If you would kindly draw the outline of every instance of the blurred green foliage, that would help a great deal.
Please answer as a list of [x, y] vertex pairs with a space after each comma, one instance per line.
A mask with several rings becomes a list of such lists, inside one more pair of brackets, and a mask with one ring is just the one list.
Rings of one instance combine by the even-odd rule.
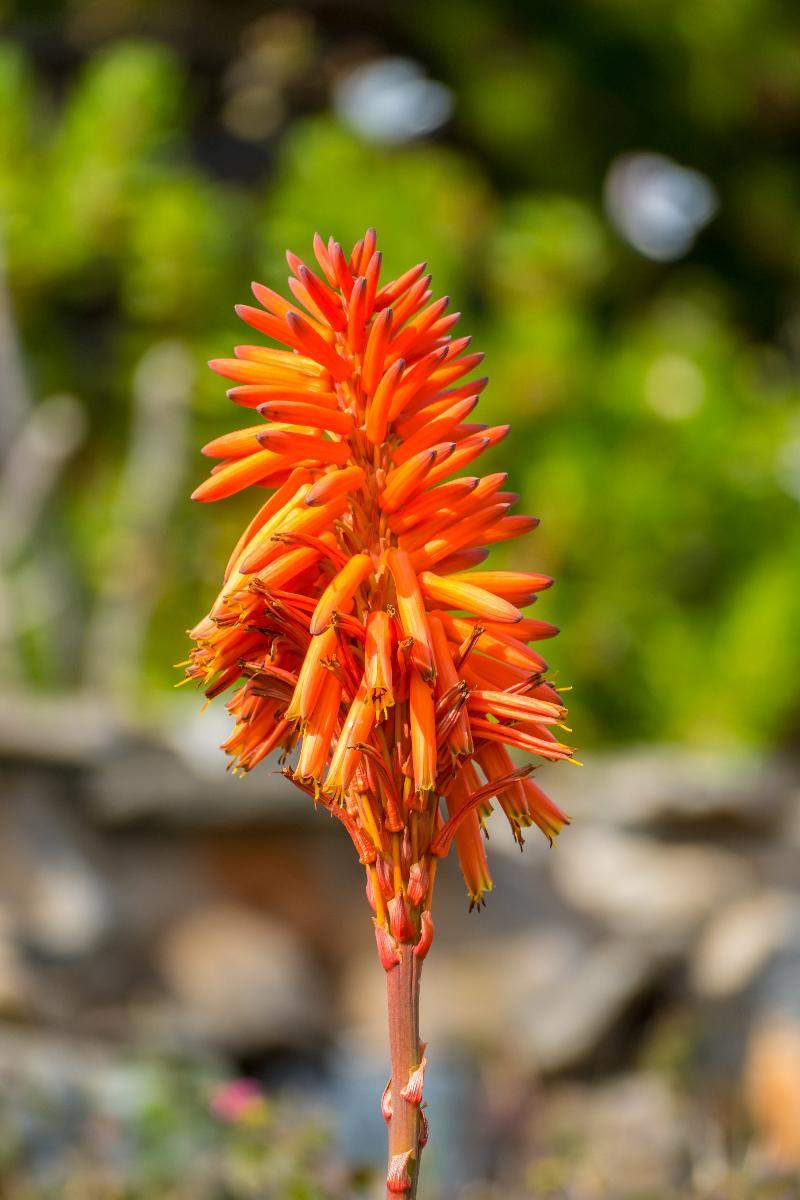
[[[389, 273], [425, 257], [486, 356], [492, 383], [481, 405], [487, 419], [513, 422], [513, 434], [494, 455], [543, 524], [513, 560], [555, 574], [558, 586], [538, 606], [565, 630], [549, 654], [560, 682], [571, 685], [577, 744], [648, 738], [774, 744], [792, 736], [800, 710], [800, 541], [799, 226], [800, 77], [790, 51], [800, 32], [800, 12], [769, 0], [640, 5], [628, 0], [536, 5], [446, 1], [438, 5], [234, 7], [224, 13], [203, 3], [98, 5], [76, 0], [32, 10], [8, 4], [0, 60], [0, 214], [8, 279], [33, 394], [74, 391], [88, 412], [90, 435], [71, 462], [46, 518], [71, 577], [78, 650], [65, 664], [51, 649], [61, 634], [51, 619], [27, 634], [26, 671], [48, 687], [81, 680], [81, 643], [106, 583], [109, 508], [127, 452], [132, 374], [143, 352], [165, 338], [180, 338], [198, 363], [242, 340], [231, 310], [255, 276], [281, 287], [283, 249], [308, 254], [313, 231], [355, 241], [368, 223], [377, 226]], [[145, 656], [133, 692], [141, 701], [173, 683], [172, 662], [184, 656], [182, 631], [205, 610], [238, 527], [256, 502], [241, 497], [208, 510], [182, 503], [164, 516]], [[665, 153], [707, 174], [720, 194], [720, 215], [683, 260], [669, 264], [647, 261], [618, 238], [602, 213], [602, 179], [615, 156], [639, 147]], [[454, 119], [438, 138], [397, 147], [364, 142], [332, 115], [328, 81], [364, 53], [411, 54], [455, 93]], [[192, 446], [239, 422], [218, 380], [201, 370], [192, 392]], [[184, 493], [205, 473], [198, 453], [175, 462]]]

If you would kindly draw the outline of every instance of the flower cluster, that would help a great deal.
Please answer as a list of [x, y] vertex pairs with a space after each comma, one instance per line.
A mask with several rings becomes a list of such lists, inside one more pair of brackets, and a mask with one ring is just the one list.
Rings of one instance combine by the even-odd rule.
[[[203, 452], [219, 461], [193, 498], [209, 502], [257, 485], [270, 493], [236, 544], [212, 610], [190, 633], [196, 644], [186, 673], [212, 697], [235, 686], [227, 705], [236, 722], [225, 746], [236, 769], [247, 771], [278, 750], [288, 777], [345, 826], [365, 867], [380, 957], [389, 981], [392, 1076], [382, 1103], [389, 1130], [388, 1194], [414, 1195], [415, 1163], [427, 1135], [421, 1101], [425, 1062], [417, 1030], [418, 970], [434, 936], [430, 910], [438, 860], [454, 845], [473, 906], [492, 887], [482, 834], [494, 803], [501, 807], [521, 845], [523, 829], [535, 823], [551, 841], [567, 818], [530, 778], [536, 762], [572, 757], [556, 733], [566, 716], [559, 692], [546, 678], [547, 664], [531, 644], [556, 634], [555, 626], [522, 613], [552, 581], [540, 573], [480, 569], [491, 545], [533, 530], [536, 519], [509, 513], [517, 497], [506, 489], [506, 473], [475, 476], [464, 471], [509, 431], [470, 420], [487, 379], [469, 379], [483, 358], [453, 333], [460, 314], [447, 312], [448, 298], [433, 300], [424, 263], [382, 286], [374, 230], [346, 256], [338, 242], [313, 239], [318, 271], [289, 253], [291, 301], [257, 283], [252, 288], [259, 306], [239, 305], [240, 318], [281, 348], [247, 344], [210, 366], [235, 384], [227, 395], [261, 420], [209, 443]], [[517, 766], [510, 751], [525, 751], [528, 765]]]
[[236, 724], [224, 748], [245, 772], [274, 751], [299, 753], [286, 774], [344, 823], [368, 872], [370, 899], [380, 924], [390, 921], [392, 936], [405, 938], [429, 908], [436, 862], [454, 843], [473, 905], [492, 886], [481, 831], [496, 800], [521, 843], [523, 828], [535, 823], [552, 840], [566, 817], [509, 755], [509, 747], [546, 760], [572, 756], [553, 731], [566, 715], [559, 693], [545, 678], [547, 663], [529, 644], [555, 635], [555, 626], [522, 613], [552, 581], [542, 574], [479, 569], [490, 545], [532, 530], [537, 519], [508, 513], [517, 497], [505, 489], [506, 473], [455, 476], [509, 431], [469, 421], [487, 379], [466, 380], [483, 358], [469, 351], [469, 338], [452, 335], [460, 314], [447, 314], [448, 298], [433, 300], [424, 263], [380, 287], [381, 257], [371, 230], [347, 258], [338, 243], [314, 238], [318, 273], [289, 252], [291, 302], [259, 283], [252, 286], [259, 306], [236, 306], [246, 324], [282, 346], [238, 345], [234, 358], [213, 360], [213, 369], [236, 384], [227, 395], [262, 418], [259, 423], [215, 439], [203, 451], [219, 461], [193, 499], [219, 500], [254, 484], [271, 492], [236, 544], [211, 613], [190, 632], [196, 643], [187, 674], [202, 682], [210, 698], [238, 684], [228, 705]]

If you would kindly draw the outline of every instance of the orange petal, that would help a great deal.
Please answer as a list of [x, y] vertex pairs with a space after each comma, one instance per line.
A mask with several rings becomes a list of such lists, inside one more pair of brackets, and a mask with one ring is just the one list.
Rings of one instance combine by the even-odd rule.
[[435, 669], [430, 636], [423, 598], [409, 556], [400, 550], [392, 548], [387, 551], [386, 560], [395, 585], [400, 621], [405, 635], [413, 639], [419, 649], [423, 661], [425, 677], [428, 682], [435, 681]]
[[432, 469], [429, 478], [428, 486], [432, 487], [450, 475], [456, 472], [479, 456], [488, 446], [487, 440], [481, 435], [475, 435], [456, 447], [451, 458]]
[[406, 371], [401, 384], [397, 388], [391, 402], [389, 413], [390, 422], [394, 421], [423, 387], [426, 382], [444, 360], [447, 354], [447, 348], [438, 347], [425, 356]]
[[437, 418], [429, 422], [413, 436], [405, 439], [393, 454], [393, 460], [396, 465], [401, 465], [417, 453], [447, 438], [460, 423], [475, 407], [478, 401], [478, 396], [455, 402]]
[[471, 583], [495, 594], [513, 601], [533, 593], [548, 589], [553, 583], [552, 577], [537, 573], [509, 571], [484, 571], [450, 575], [451, 581], [467, 583]]
[[350, 297], [354, 281], [354, 276], [344, 255], [341, 245], [331, 239], [328, 246], [330, 260], [336, 276], [338, 286], [346, 299]]
[[226, 498], [259, 481], [263, 480], [286, 466], [287, 461], [285, 457], [268, 450], [264, 450], [225, 464], [194, 490], [191, 499], [206, 502]]
[[423, 492], [399, 511], [392, 514], [389, 521], [390, 527], [395, 534], [402, 534], [427, 518], [438, 513], [453, 502], [462, 499], [474, 491], [478, 484], [478, 477], [467, 478], [450, 481], [428, 491]]
[[256, 436], [264, 431], [264, 424], [257, 425], [233, 431], [213, 439], [203, 447], [201, 452], [207, 457], [225, 459], [242, 457], [256, 452], [259, 446]]
[[377, 241], [377, 235], [375, 229], [371, 227], [366, 232], [365, 237], [357, 243], [353, 250], [350, 261], [351, 272], [355, 275], [364, 274], [367, 265], [374, 254]]
[[265, 565], [284, 554], [286, 550], [285, 539], [292, 535], [315, 535], [327, 529], [334, 519], [340, 515], [346, 506], [342, 498], [337, 498], [324, 505], [310, 508], [302, 504], [295, 505], [279, 519], [275, 518], [271, 523], [269, 529], [265, 528], [254, 542], [239, 569], [244, 574], [262, 570]]
[[[521, 642], [528, 642], [549, 639], [559, 634], [559, 627], [546, 621], [524, 618], [514, 626], [513, 636]], [[509, 631], [489, 621], [483, 621], [487, 633], [501, 633]], [[440, 563], [437, 568], [441, 571], [442, 564]]]
[[297, 313], [290, 312], [285, 316], [286, 323], [299, 349], [328, 369], [336, 380], [342, 381], [349, 378], [352, 373], [352, 364], [343, 359], [306, 320]]
[[257, 437], [258, 444], [293, 459], [311, 459], [323, 462], [343, 465], [351, 455], [350, 447], [345, 443], [283, 430], [266, 429], [262, 428]]
[[[289, 384], [263, 382], [247, 383], [228, 389], [227, 396], [236, 403], [246, 408], [257, 408], [265, 402], [286, 400], [304, 403], [312, 402], [316, 405], [333, 409], [337, 409], [337, 401], [334, 394], [324, 389], [324, 382], [317, 383], [310, 379], [298, 386], [296, 380]], [[214, 360], [224, 362], [229, 360]]]
[[539, 734], [511, 726], [473, 717], [471, 721], [472, 732], [476, 743], [484, 739], [498, 741], [550, 760], [570, 759], [573, 752], [571, 748], [545, 736], [544, 730]]
[[531, 818], [551, 842], [557, 837], [564, 825], [569, 825], [569, 817], [530, 779], [523, 781], [523, 786], [528, 803], [528, 810]]
[[313, 238], [313, 247], [315, 256], [328, 282], [334, 289], [337, 283], [335, 272], [332, 265], [329, 253], [324, 241], [316, 231]]
[[491, 689], [475, 689], [469, 695], [468, 704], [471, 709], [483, 714], [492, 713], [501, 718], [521, 720], [532, 719], [546, 723], [556, 723], [562, 720], [565, 714], [564, 706], [528, 695], [514, 694]]
[[271, 400], [257, 408], [262, 415], [271, 419], [307, 427], [321, 429], [339, 434], [347, 434], [354, 431], [353, 417], [348, 413], [319, 406], [313, 403], [290, 400]]
[[410, 287], [417, 281], [424, 271], [427, 264], [422, 262], [409, 269], [397, 279], [391, 282], [378, 292], [376, 299], [376, 308], [381, 309], [393, 303]]
[[419, 586], [424, 596], [433, 603], [468, 611], [489, 620], [513, 623], [522, 619], [522, 613], [513, 605], [483, 588], [461, 581], [454, 576], [441, 577], [432, 572], [422, 572], [419, 576]]
[[367, 307], [367, 284], [364, 276], [359, 276], [355, 281], [348, 303], [346, 344], [348, 351], [352, 354], [360, 354], [363, 349], [365, 340], [365, 329], [368, 312]]
[[301, 467], [294, 470], [287, 481], [265, 502], [251, 521], [240, 538], [227, 564], [224, 579], [228, 579], [242, 553], [252, 539], [270, 519], [296, 497], [299, 487], [311, 479], [307, 470]]
[[368, 406], [365, 426], [367, 439], [374, 445], [378, 445], [384, 442], [388, 426], [389, 410], [396, 389], [405, 369], [406, 362], [402, 359], [398, 359], [381, 377], [371, 401]]
[[349, 787], [362, 754], [357, 743], [367, 742], [375, 717], [375, 711], [366, 686], [362, 686], [352, 702], [338, 739], [334, 748], [329, 769], [323, 788], [327, 793], [341, 798]]
[[440, 462], [448, 458], [456, 447], [451, 443], [444, 443], [422, 452], [401, 466], [390, 471], [386, 478], [386, 485], [379, 497], [380, 507], [387, 513], [393, 512], [418, 491], [423, 481], [427, 479], [431, 470]]
[[353, 556], [347, 564], [335, 577], [324, 591], [314, 611], [310, 624], [311, 634], [320, 633], [329, 623], [334, 613], [338, 611], [349, 612], [356, 591], [373, 570], [372, 557], [364, 552]]
[[237, 359], [257, 362], [274, 368], [277, 373], [293, 380], [308, 377], [318, 382], [322, 380], [329, 382], [328, 372], [317, 362], [292, 350], [285, 350], [251, 344], [239, 344], [234, 347], [234, 353]]
[[430, 290], [431, 274], [421, 276], [405, 293], [402, 298], [393, 303], [395, 325], [398, 330], [404, 322], [424, 307], [432, 295]]
[[474, 548], [457, 551], [436, 562], [437, 574], [442, 575], [458, 572], [476, 567], [486, 561], [489, 551], [483, 548]]
[[[439, 619], [433, 616], [428, 619], [437, 673], [436, 690], [437, 702], [446, 693], [455, 691], [461, 681], [452, 658], [443, 625]], [[457, 757], [466, 757], [472, 753], [473, 747], [466, 710], [462, 707], [455, 720], [452, 728], [447, 737], [447, 743], [453, 755]]]
[[361, 372], [361, 378], [363, 389], [367, 395], [373, 395], [380, 381], [383, 371], [386, 352], [391, 332], [393, 315], [391, 309], [386, 309], [376, 317], [371, 327], [367, 341]]
[[[539, 654], [513, 636], [512, 632], [504, 633], [497, 631], [490, 633], [478, 622], [482, 631], [477, 646], [482, 653], [496, 657], [509, 664], [537, 673], [546, 669], [547, 665]], [[451, 615], [447, 613], [437, 613], [449, 635], [456, 639], [465, 639], [475, 630], [476, 622], [470, 619]]]
[[297, 346], [295, 341], [283, 318], [261, 310], [249, 305], [239, 304], [234, 307], [237, 315], [254, 329], [286, 345]]
[[[479, 905], [483, 894], [491, 890], [492, 884], [478, 815], [475, 809], [482, 799], [476, 774], [470, 763], [465, 763], [454, 780], [447, 794], [447, 804], [449, 819], [434, 841], [448, 844], [454, 838], [460, 867], [468, 889], [471, 907]], [[478, 800], [471, 799], [477, 795]]]
[[304, 504], [308, 506], [318, 506], [345, 494], [351, 494], [359, 489], [365, 478], [365, 471], [356, 465], [339, 470], [332, 471], [324, 475], [314, 483], [305, 497]]
[[[421, 342], [425, 335], [436, 323], [443, 314], [449, 302], [449, 297], [445, 296], [435, 301], [414, 317], [413, 321], [405, 326], [392, 340], [392, 357], [404, 356]], [[458, 314], [454, 314], [455, 320], [459, 319]]]
[[369, 613], [366, 625], [365, 658], [365, 680], [372, 700], [379, 714], [385, 714], [388, 707], [394, 704], [392, 660], [392, 626], [388, 614], [380, 609]]
[[273, 591], [283, 587], [290, 581], [301, 576], [308, 567], [316, 563], [320, 556], [319, 551], [312, 547], [302, 547], [286, 550], [259, 572], [256, 577], [263, 587]]
[[365, 306], [367, 317], [371, 317], [375, 310], [375, 304], [382, 263], [382, 256], [380, 252], [375, 252], [367, 260], [365, 255], [361, 260], [365, 265], [362, 272], [365, 278], [366, 288]]
[[303, 737], [300, 754], [295, 775], [301, 779], [319, 781], [323, 773], [330, 751], [331, 743], [338, 716], [341, 699], [341, 685], [333, 672], [327, 672], [317, 703], [309, 715], [308, 725]]
[[417, 794], [429, 793], [435, 789], [436, 775], [437, 744], [433, 694], [429, 686], [418, 671], [412, 667], [410, 675], [409, 708], [410, 715], [412, 762], [414, 777], [414, 787]]
[[321, 316], [334, 329], [340, 331], [345, 329], [347, 324], [347, 317], [343, 309], [339, 295], [310, 270], [305, 265], [301, 265], [298, 272], [300, 280]]
[[335, 631], [330, 627], [322, 633], [312, 638], [301, 667], [292, 699], [285, 713], [285, 719], [305, 724], [316, 706], [327, 676], [330, 672], [330, 666], [335, 657], [336, 639]]

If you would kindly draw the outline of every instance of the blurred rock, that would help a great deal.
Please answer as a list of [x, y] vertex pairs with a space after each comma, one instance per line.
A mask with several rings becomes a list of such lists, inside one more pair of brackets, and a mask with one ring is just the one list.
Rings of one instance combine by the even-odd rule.
[[729, 851], [701, 843], [675, 844], [632, 833], [588, 827], [570, 829], [553, 857], [552, 876], [557, 891], [572, 907], [623, 935], [647, 938], [651, 945], [666, 953], [678, 951], [699, 924], [720, 905], [731, 901], [752, 887], [753, 873], [746, 861]]
[[645, 746], [607, 754], [597, 753], [586, 756], [586, 769], [581, 772], [551, 772], [547, 782], [557, 802], [564, 804], [578, 827], [587, 821], [600, 824], [642, 826], [656, 823], [729, 822], [762, 828], [779, 820], [797, 790], [797, 771], [795, 762], [774, 757], [766, 758], [742, 749], [723, 752], [687, 750], [684, 746]]
[[667, 1083], [656, 1075], [643, 1073], [624, 1075], [593, 1087], [563, 1086], [556, 1089], [537, 1113], [537, 1138], [553, 1147], [570, 1147], [563, 1164], [568, 1173], [564, 1179], [565, 1191], [551, 1189], [560, 1164], [545, 1156], [534, 1164], [527, 1178], [533, 1194], [584, 1197], [614, 1196], [614, 1200], [641, 1200], [645, 1197], [685, 1195], [687, 1190], [672, 1191], [686, 1170], [682, 1159], [685, 1143], [685, 1118], [678, 1101]]
[[97, 948], [114, 925], [114, 906], [112, 892], [102, 870], [102, 853], [94, 837], [81, 821], [79, 813], [62, 801], [57, 789], [34, 777], [18, 776], [10, 784], [0, 818], [0, 895], [14, 910], [17, 936], [35, 953], [63, 960], [87, 955]]
[[320, 1038], [328, 1029], [330, 1008], [324, 983], [301, 943], [285, 926], [241, 906], [222, 902], [210, 904], [178, 920], [165, 930], [155, 951], [159, 967], [176, 1006], [172, 1018], [175, 1036], [181, 1041], [216, 1047], [235, 1052], [284, 1046], [303, 1047]]
[[511, 1008], [512, 1018], [516, 1020], [522, 1047], [531, 1062], [539, 1071], [551, 1073], [579, 1065], [587, 1059], [657, 975], [657, 961], [640, 946], [616, 941], [604, 941], [581, 952], [548, 986], [524, 995], [522, 988], [516, 993], [517, 1007]]
[[[597, 943], [577, 926], [563, 925], [472, 947], [454, 947], [438, 943], [426, 960], [421, 997], [421, 1034], [444, 1053], [492, 1048], [493, 1052], [510, 1055], [527, 1069], [550, 1073], [582, 1063], [657, 974], [658, 962], [641, 946], [610, 940]], [[385, 980], [373, 953], [358, 959], [346, 981], [343, 998], [344, 1016], [356, 1029], [362, 1044], [381, 1054], [385, 1039]]]
[[[190, 744], [172, 745], [154, 740], [128, 741], [99, 763], [87, 783], [87, 802], [96, 818], [102, 822], [117, 825], [148, 820], [167, 827], [197, 828], [234, 825], [243, 822], [268, 821], [290, 815], [293, 820], [304, 821], [313, 810], [282, 776], [269, 770], [243, 778], [233, 776], [225, 770], [225, 759], [216, 747], [229, 730], [229, 721], [207, 730], [207, 747], [202, 755], [191, 755]], [[216, 751], [213, 765], [208, 762], [208, 746]]]
[[40, 693], [4, 690], [0, 694], [0, 760], [12, 762], [28, 762], [66, 766], [87, 766], [99, 761], [104, 755], [113, 753], [122, 741], [124, 734], [109, 707], [98, 697], [84, 692], [60, 696], [50, 696]]
[[690, 978], [697, 992], [703, 997], [720, 998], [735, 995], [750, 986], [773, 957], [793, 939], [800, 944], [800, 898], [787, 892], [773, 890], [754, 894], [733, 903], [716, 914], [704, 931], [693, 953], [690, 966]]
[[30, 979], [13, 935], [14, 925], [12, 914], [6, 907], [0, 907], [0, 1018], [18, 1018], [25, 1015], [29, 1009], [30, 995]]
[[800, 1021], [787, 1015], [775, 1015], [759, 1023], [753, 1032], [748, 1044], [745, 1083], [745, 1091], [751, 1115], [768, 1153], [780, 1167], [800, 1169]]

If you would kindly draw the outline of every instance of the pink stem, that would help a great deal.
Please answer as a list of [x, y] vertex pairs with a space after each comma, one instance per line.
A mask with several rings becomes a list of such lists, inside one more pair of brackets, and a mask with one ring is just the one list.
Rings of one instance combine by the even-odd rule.
[[388, 1130], [388, 1151], [387, 1200], [395, 1200], [398, 1195], [410, 1200], [416, 1198], [419, 1169], [421, 1118], [419, 1101], [410, 1102], [400, 1094], [407, 1087], [411, 1073], [419, 1066], [422, 1055], [419, 1037], [419, 984], [421, 961], [410, 943], [401, 943], [397, 945], [399, 961], [387, 971], [387, 983], [391, 1076], [388, 1098], [391, 1111]]

